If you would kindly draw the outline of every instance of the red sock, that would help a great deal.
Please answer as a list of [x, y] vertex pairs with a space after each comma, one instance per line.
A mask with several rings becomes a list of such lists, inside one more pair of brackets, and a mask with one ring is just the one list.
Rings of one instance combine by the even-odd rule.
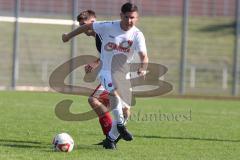
[[103, 115], [104, 116], [99, 117], [99, 122], [102, 128], [102, 130], [104, 134], [105, 135], [109, 134], [108, 133], [111, 129], [112, 124], [112, 120], [111, 116], [109, 112], [108, 112]]

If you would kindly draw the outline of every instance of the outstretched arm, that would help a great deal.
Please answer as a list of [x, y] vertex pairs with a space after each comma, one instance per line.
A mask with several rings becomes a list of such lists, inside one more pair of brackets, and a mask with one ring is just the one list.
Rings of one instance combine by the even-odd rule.
[[86, 24], [79, 27], [72, 31], [71, 32], [62, 34], [62, 41], [65, 42], [69, 41], [69, 40], [77, 35], [88, 31], [89, 30], [93, 30], [93, 25], [91, 22], [90, 24]]

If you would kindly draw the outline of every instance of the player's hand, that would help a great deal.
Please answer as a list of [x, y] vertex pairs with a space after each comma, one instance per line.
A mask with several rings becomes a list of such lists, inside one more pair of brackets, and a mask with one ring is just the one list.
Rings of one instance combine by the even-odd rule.
[[86, 64], [88, 65], [85, 65], [85, 73], [89, 73], [92, 72], [93, 68], [90, 64]]
[[90, 63], [85, 66], [85, 73], [90, 73], [91, 72], [96, 68], [98, 68], [96, 67], [100, 64], [96, 61], [91, 63]]
[[62, 34], [62, 41], [65, 42], [69, 41], [69, 39], [67, 35], [67, 33], [63, 33], [65, 34]]
[[143, 76], [145, 80], [146, 70], [142, 68], [139, 68], [137, 72], [137, 73], [139, 76]]

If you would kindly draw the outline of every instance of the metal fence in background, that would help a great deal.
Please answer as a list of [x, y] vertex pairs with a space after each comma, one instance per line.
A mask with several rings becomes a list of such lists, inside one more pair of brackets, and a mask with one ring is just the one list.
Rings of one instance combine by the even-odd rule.
[[[71, 14], [72, 10], [72, 5], [75, 1], [55, 0], [21, 0], [21, 6], [20, 10], [22, 15], [29, 17], [38, 16], [57, 16], [61, 17]], [[188, 2], [191, 15], [198, 16], [208, 16], [212, 17], [217, 16], [235, 16], [235, 10], [236, 0], [192, 0]], [[139, 11], [142, 15], [147, 16], [181, 16], [183, 9], [183, 4], [184, 0], [151, 0], [147, 1], [143, 0], [130, 0], [131, 1], [138, 5]], [[110, 16], [110, 17], [119, 15], [119, 7], [125, 2], [129, 0], [78, 0], [78, 10], [93, 9], [99, 15]], [[14, 10], [15, 0], [1, 0], [1, 5], [0, 7], [1, 11], [1, 15], [13, 15], [12, 11]]]
[[[139, 7], [140, 19], [138, 26], [145, 35], [150, 61], [162, 64], [168, 67], [168, 72], [161, 78], [173, 84], [174, 88], [172, 94], [222, 95], [227, 96], [231, 95], [238, 96], [240, 91], [239, 86], [239, 29], [239, 0], [147, 0], [131, 0]], [[68, 31], [77, 26], [71, 25], [77, 14], [81, 11], [87, 9], [91, 9], [95, 11], [99, 20], [119, 19], [120, 6], [128, 0], [73, 0], [69, 1], [63, 0], [0, 0], [0, 89], [33, 89], [37, 87], [49, 89], [48, 79], [53, 70], [64, 62], [75, 56], [82, 55], [97, 55], [93, 39], [83, 35], [79, 36], [71, 43], [63, 44], [61, 41], [61, 34]], [[78, 68], [66, 81], [78, 85], [83, 83], [79, 80], [83, 78], [83, 68]], [[13, 17], [20, 17], [16, 19]]]

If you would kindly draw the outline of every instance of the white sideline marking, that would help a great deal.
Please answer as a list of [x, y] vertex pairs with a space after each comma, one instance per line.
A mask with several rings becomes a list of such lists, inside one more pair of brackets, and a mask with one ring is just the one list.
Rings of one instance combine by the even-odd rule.
[[13, 17], [8, 17], [0, 16], [0, 21], [5, 22], [13, 22], [17, 21], [21, 23], [29, 23], [42, 24], [46, 24], [63, 25], [74, 25], [72, 24], [78, 25], [78, 22], [77, 21], [62, 19], [52, 19], [36, 18], [29, 18], [21, 17], [17, 18]]

